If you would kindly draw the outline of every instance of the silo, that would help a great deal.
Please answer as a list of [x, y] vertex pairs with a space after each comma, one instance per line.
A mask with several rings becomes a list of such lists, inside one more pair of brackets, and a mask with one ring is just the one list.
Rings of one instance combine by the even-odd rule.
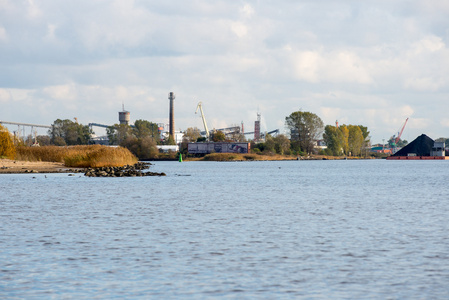
[[123, 111], [119, 112], [119, 120], [120, 124], [122, 124], [129, 125], [130, 117], [130, 112], [124, 110], [124, 106], [123, 109]]
[[172, 92], [170, 92], [168, 98], [170, 100], [169, 115], [169, 135], [174, 139], [175, 139], [175, 135], [174, 116], [174, 104], [175, 94]]

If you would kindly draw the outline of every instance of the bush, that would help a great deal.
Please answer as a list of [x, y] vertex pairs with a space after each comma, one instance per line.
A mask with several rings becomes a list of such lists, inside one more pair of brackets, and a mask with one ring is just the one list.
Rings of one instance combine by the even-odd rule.
[[261, 152], [262, 151], [258, 148], [255, 148], [251, 149], [251, 152], [255, 154], [260, 154]]
[[206, 155], [204, 158], [205, 161], [224, 161], [237, 160], [241, 160], [241, 157], [240, 159], [239, 155], [232, 153], [213, 153]]
[[13, 139], [7, 128], [6, 128], [1, 125], [0, 126], [0, 157], [5, 157], [10, 159], [14, 159], [16, 155], [16, 150], [14, 144]]

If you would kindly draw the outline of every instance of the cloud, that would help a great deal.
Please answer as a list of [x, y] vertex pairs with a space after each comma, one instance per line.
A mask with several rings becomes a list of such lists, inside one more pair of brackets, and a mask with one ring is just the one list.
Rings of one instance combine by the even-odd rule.
[[1, 89], [0, 87], [0, 103], [9, 103], [7, 102], [11, 101], [11, 93], [6, 89]]
[[0, 41], [3, 41], [1, 40], [6, 41], [7, 39], [7, 33], [5, 28], [4, 27], [0, 27]]
[[[8, 110], [7, 118], [38, 123], [51, 123], [57, 118], [77, 118], [82, 122], [115, 123], [122, 104], [130, 111], [132, 119], [146, 119], [157, 122], [166, 122], [168, 106], [167, 93], [172, 90], [177, 94], [175, 114], [177, 127], [185, 129], [198, 120], [193, 113], [198, 101], [203, 101], [210, 126], [216, 127], [245, 122], [248, 131], [253, 126], [258, 109], [262, 114], [265, 130], [282, 129], [286, 116], [298, 108], [316, 113], [328, 124], [334, 124], [335, 120], [349, 124], [364, 124], [372, 128], [373, 139], [378, 140], [392, 134], [410, 116], [410, 133], [432, 132], [438, 135], [447, 135], [445, 111], [449, 109], [447, 98], [449, 91], [449, 26], [447, 1], [354, 1], [294, 1], [262, 2], [253, 0], [240, 2], [198, 0], [188, 4], [181, 1], [134, 1], [124, 0], [102, 1], [73, 0], [23, 1], [0, 0], [0, 101]], [[5, 119], [5, 111], [0, 111], [0, 119]]]
[[355, 53], [348, 51], [329, 52], [325, 53], [322, 51], [301, 51], [294, 53], [292, 59], [294, 64], [296, 79], [303, 80], [314, 83], [323, 82], [346, 82], [364, 84], [368, 84], [372, 82], [372, 80], [364, 64], [364, 61]]

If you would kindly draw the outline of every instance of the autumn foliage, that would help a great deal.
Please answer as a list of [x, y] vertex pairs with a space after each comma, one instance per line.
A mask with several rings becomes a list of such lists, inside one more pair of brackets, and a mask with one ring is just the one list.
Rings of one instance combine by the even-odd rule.
[[68, 167], [108, 167], [121, 166], [135, 164], [138, 160], [128, 149], [121, 147], [112, 147], [97, 145], [81, 145], [77, 146], [56, 146], [30, 147], [22, 146], [17, 148], [17, 160], [36, 161], [61, 162]]
[[16, 152], [14, 144], [13, 139], [8, 129], [1, 125], [0, 126], [0, 158], [5, 157], [5, 158], [14, 159], [16, 154]]

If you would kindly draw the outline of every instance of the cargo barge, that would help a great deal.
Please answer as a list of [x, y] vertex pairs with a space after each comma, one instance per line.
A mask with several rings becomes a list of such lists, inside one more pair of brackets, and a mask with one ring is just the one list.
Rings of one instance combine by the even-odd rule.
[[422, 134], [409, 144], [391, 156], [387, 157], [387, 160], [449, 160], [449, 156], [446, 156], [445, 142], [436, 142], [424, 134]]
[[449, 156], [390, 156], [385, 159], [389, 160], [449, 160]]

